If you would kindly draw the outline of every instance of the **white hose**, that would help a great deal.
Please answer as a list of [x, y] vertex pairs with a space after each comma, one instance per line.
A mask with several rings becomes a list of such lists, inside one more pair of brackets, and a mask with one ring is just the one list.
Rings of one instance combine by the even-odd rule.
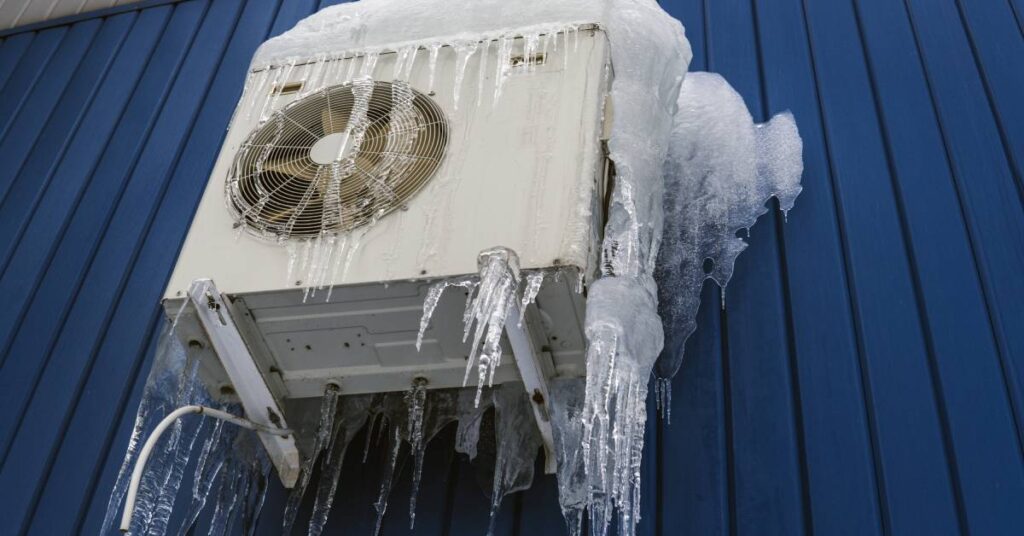
[[187, 414], [195, 413], [205, 415], [240, 426], [244, 428], [274, 435], [284, 436], [292, 434], [291, 430], [271, 428], [236, 416], [220, 410], [197, 405], [190, 405], [179, 408], [166, 416], [155, 428], [140, 451], [139, 457], [135, 465], [127, 493], [120, 527], [121, 531], [127, 533], [130, 527], [138, 490], [145, 466], [152, 451], [163, 432], [180, 417]]

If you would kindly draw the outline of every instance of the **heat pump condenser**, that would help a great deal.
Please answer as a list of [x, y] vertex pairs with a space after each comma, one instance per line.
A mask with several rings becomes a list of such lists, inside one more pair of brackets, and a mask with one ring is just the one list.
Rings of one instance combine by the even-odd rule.
[[[430, 388], [462, 387], [470, 344], [462, 340], [466, 293], [448, 291], [437, 305], [418, 352], [415, 345], [427, 290], [434, 281], [478, 274], [478, 253], [497, 246], [516, 252], [522, 270], [555, 270], [563, 276], [546, 278], [524, 321], [539, 373], [548, 378], [584, 376], [585, 282], [596, 274], [611, 167], [604, 153], [612, 72], [606, 36], [597, 25], [588, 25], [543, 52], [515, 38], [504, 52], [497, 42], [483, 44], [468, 60], [454, 47], [403, 49], [347, 53], [338, 59], [297, 61], [251, 73], [164, 296], [168, 317], [178, 316], [178, 333], [189, 350], [215, 356], [202, 361], [203, 377], [212, 391], [240, 397], [253, 421], [290, 421], [331, 383], [347, 394], [407, 390], [414, 379], [426, 380]], [[508, 359], [495, 371], [493, 383], [523, 380], [514, 360]], [[231, 352], [251, 355], [250, 363], [232, 362]], [[269, 449], [280, 472], [285, 454]], [[239, 385], [239, 373], [255, 386]], [[263, 392], [263, 400], [248, 394], [253, 389]]]

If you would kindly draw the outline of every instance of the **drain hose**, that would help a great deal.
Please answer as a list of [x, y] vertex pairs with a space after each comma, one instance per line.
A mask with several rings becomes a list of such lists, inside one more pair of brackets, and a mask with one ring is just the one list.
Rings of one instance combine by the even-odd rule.
[[126, 496], [124, 509], [121, 521], [120, 530], [125, 533], [129, 531], [135, 506], [137, 493], [146, 464], [152, 451], [163, 432], [179, 418], [185, 415], [195, 413], [205, 415], [255, 431], [274, 435], [285, 436], [292, 434], [291, 430], [270, 428], [220, 410], [198, 405], [190, 405], [181, 407], [167, 415], [155, 428], [141, 449], [139, 456], [134, 468]]

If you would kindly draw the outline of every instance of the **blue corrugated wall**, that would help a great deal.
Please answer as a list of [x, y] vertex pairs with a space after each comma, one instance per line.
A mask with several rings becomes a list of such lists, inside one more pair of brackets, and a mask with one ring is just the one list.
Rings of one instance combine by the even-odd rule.
[[[805, 142], [805, 190], [786, 224], [774, 213], [758, 222], [727, 293], [728, 308], [705, 307], [674, 389], [671, 426], [657, 421], [648, 427], [642, 534], [999, 535], [1024, 533], [1024, 0], [665, 0], [664, 7], [684, 22], [694, 50], [692, 69], [720, 72], [741, 92], [757, 120], [789, 108], [795, 115]], [[253, 50], [268, 36], [282, 32], [318, 7], [313, 0], [150, 0], [131, 7], [0, 35], [0, 534], [96, 534], [130, 430], [158, 318], [157, 303], [220, 145]], [[483, 534], [488, 510], [470, 466], [452, 455], [450, 429], [429, 450], [416, 534]], [[540, 478], [531, 490], [508, 499], [498, 521], [497, 534], [561, 534], [553, 479]], [[329, 528], [335, 533], [370, 534], [379, 467], [350, 460]], [[384, 533], [406, 534], [407, 477], [395, 492]], [[283, 491], [274, 487], [268, 497], [260, 533], [277, 534]], [[706, 288], [703, 303], [719, 304], [718, 289]]]

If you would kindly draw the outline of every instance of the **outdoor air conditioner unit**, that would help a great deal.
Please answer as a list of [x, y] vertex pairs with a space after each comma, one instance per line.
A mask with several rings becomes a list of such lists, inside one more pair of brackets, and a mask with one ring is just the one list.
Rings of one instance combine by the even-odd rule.
[[[366, 81], [353, 78], [367, 62], [359, 52], [335, 60], [272, 66], [271, 73], [249, 73], [269, 83], [250, 85], [234, 117], [166, 291], [164, 305], [187, 349], [202, 354], [203, 379], [212, 392], [240, 398], [250, 420], [270, 426], [299, 428], [300, 413], [314, 408], [327, 385], [335, 384], [343, 394], [402, 391], [422, 377], [431, 388], [462, 387], [469, 344], [463, 341], [464, 293], [448, 292], [439, 302], [419, 352], [415, 346], [425, 296], [433, 280], [478, 274], [477, 254], [496, 245], [516, 251], [522, 269], [556, 269], [569, 277], [548, 277], [527, 312], [524, 332], [540, 377], [585, 376], [584, 281], [596, 275], [611, 165], [603, 153], [611, 72], [607, 40], [599, 27], [590, 25], [542, 52], [515, 40], [510, 54], [482, 44], [467, 66], [453, 47], [416, 49], [404, 95], [392, 85], [400, 52], [381, 52]], [[289, 272], [337, 202], [336, 229], [359, 237], [359, 247], [349, 249], [341, 268], [321, 269], [323, 289], [310, 295], [301, 273]], [[293, 482], [304, 446], [301, 428], [297, 438], [261, 435], [286, 486]], [[515, 357], [498, 367], [493, 383], [525, 380]], [[365, 107], [367, 126], [360, 144], [353, 143], [346, 124]], [[338, 192], [322, 187], [324, 175], [345, 173]], [[338, 170], [337, 161], [344, 156], [355, 157], [353, 167]], [[496, 76], [503, 71], [499, 101], [493, 104]], [[386, 181], [387, 196], [374, 189]]]

